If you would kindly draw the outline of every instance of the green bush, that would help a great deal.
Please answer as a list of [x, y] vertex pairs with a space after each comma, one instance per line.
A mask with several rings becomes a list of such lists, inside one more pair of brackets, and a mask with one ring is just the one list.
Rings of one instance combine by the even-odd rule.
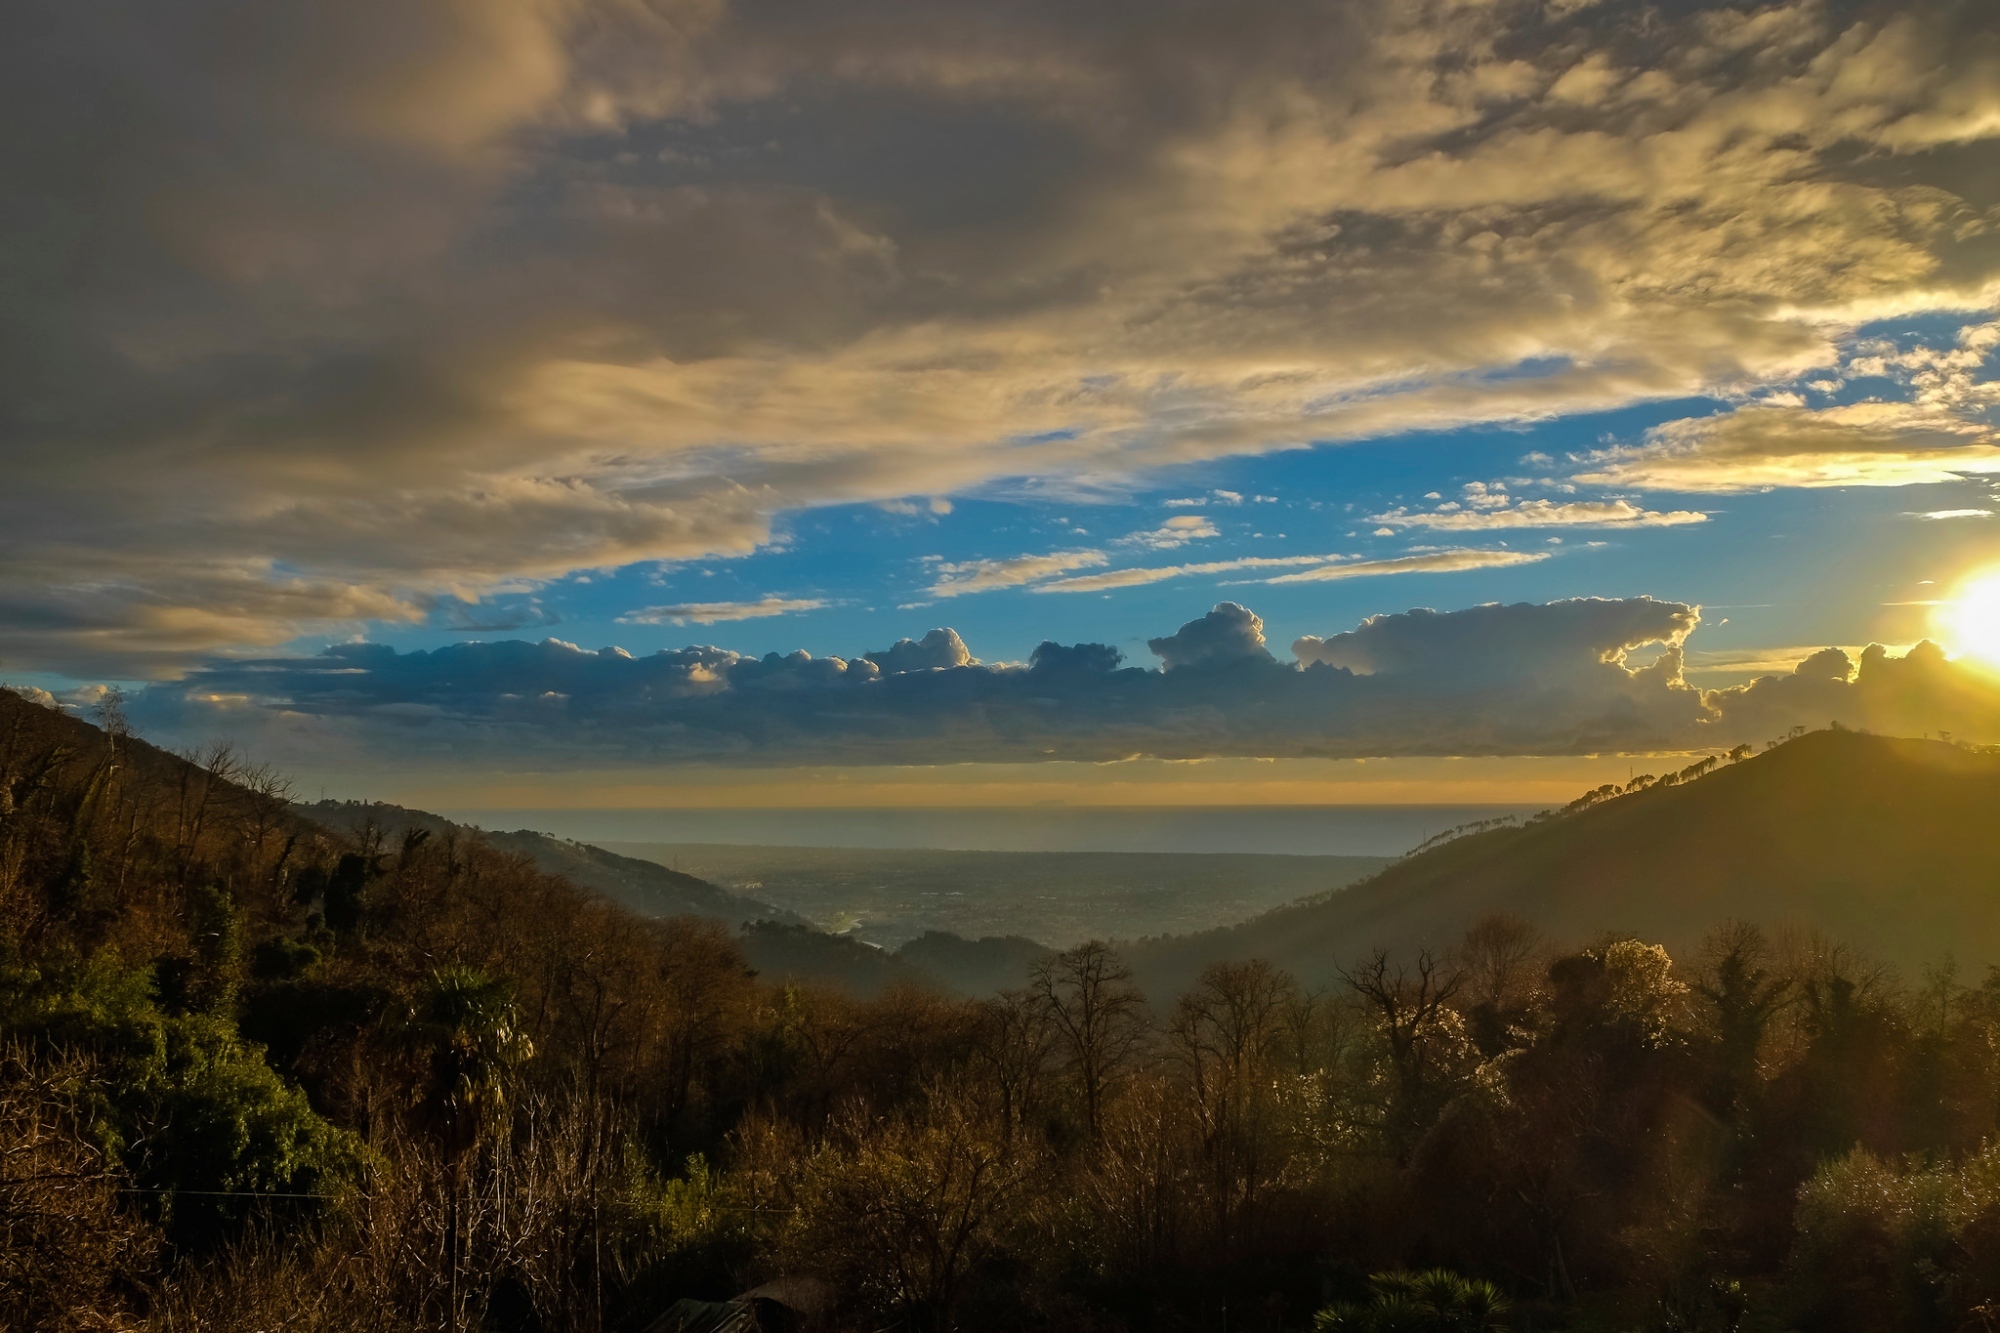
[[1828, 1329], [1954, 1329], [1981, 1316], [2000, 1295], [2000, 1248], [1992, 1240], [2000, 1226], [2000, 1144], [1991, 1144], [1961, 1162], [1896, 1166], [1859, 1149], [1823, 1164], [1800, 1192], [1792, 1272], [1812, 1321]]
[[1495, 1285], [1480, 1279], [1466, 1278], [1442, 1268], [1417, 1272], [1395, 1271], [1375, 1275], [1370, 1279], [1371, 1297], [1366, 1304], [1338, 1303], [1319, 1311], [1314, 1320], [1315, 1333], [1504, 1333], [1509, 1302]]
[[57, 953], [36, 966], [0, 961], [0, 1030], [47, 1053], [85, 1058], [105, 1076], [79, 1092], [84, 1123], [101, 1148], [131, 1175], [177, 1242], [208, 1240], [263, 1201], [306, 1210], [357, 1172], [359, 1144], [313, 1112], [304, 1095], [269, 1067], [260, 1048], [243, 1041], [232, 1019], [214, 1011], [172, 1015], [161, 1010], [150, 970], [128, 965], [106, 950], [88, 959]]

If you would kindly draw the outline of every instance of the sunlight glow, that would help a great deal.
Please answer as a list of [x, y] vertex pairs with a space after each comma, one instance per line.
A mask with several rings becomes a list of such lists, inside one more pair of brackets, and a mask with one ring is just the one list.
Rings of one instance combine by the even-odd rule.
[[2000, 570], [1989, 569], [1971, 577], [1958, 589], [1954, 597], [1937, 608], [1938, 627], [1953, 657], [1970, 657], [1991, 668], [2000, 669]]

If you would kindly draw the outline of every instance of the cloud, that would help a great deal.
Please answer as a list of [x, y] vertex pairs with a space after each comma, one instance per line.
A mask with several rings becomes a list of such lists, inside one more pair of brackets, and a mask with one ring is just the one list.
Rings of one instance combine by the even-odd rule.
[[1521, 552], [1501, 550], [1457, 549], [1383, 559], [1358, 561], [1326, 565], [1265, 580], [1273, 584], [1331, 581], [1407, 573], [1446, 573], [1532, 564], [1548, 559], [1549, 552]]
[[966, 666], [975, 662], [968, 649], [956, 631], [947, 627], [930, 630], [921, 641], [902, 639], [889, 649], [865, 654], [865, 660], [874, 664], [885, 674], [898, 674], [916, 671], [945, 670]]
[[1990, 427], [1918, 405], [1876, 401], [1823, 409], [1753, 406], [1710, 417], [1678, 420], [1651, 429], [1642, 445], [1613, 448], [1590, 455], [1576, 480], [1590, 484], [1693, 493], [1727, 493], [1787, 487], [1814, 488], [1854, 486], [1889, 487], [1956, 481], [1968, 476], [2000, 473], [2000, 450]]
[[1184, 577], [1203, 576], [1247, 570], [1311, 565], [1341, 558], [1333, 555], [1301, 555], [1284, 557], [1248, 557], [1219, 561], [1124, 569], [1064, 579], [1042, 584], [1032, 590], [1038, 593], [1087, 593], [1156, 583]]
[[1848, 360], [1849, 376], [1895, 378], [1908, 388], [1908, 401], [1873, 399], [1811, 410], [1798, 399], [1771, 400], [1713, 416], [1670, 421], [1650, 430], [1641, 445], [1616, 447], [1589, 455], [1578, 481], [1659, 490], [1718, 493], [1783, 487], [1892, 486], [1939, 483], [2000, 471], [2000, 442], [1989, 421], [2000, 402], [2000, 384], [1983, 373], [2000, 337], [2000, 322], [1963, 326], [1951, 347], [1875, 345]]
[[879, 501], [877, 507], [887, 512], [903, 516], [916, 516], [922, 514], [941, 516], [952, 514], [954, 507], [949, 499], [942, 497], [931, 497], [921, 505], [914, 499], [901, 498]]
[[2000, 681], [1978, 666], [1951, 660], [1936, 643], [1920, 642], [1899, 658], [1880, 645], [1869, 645], [1856, 657], [1839, 648], [1826, 648], [1800, 661], [1790, 674], [1767, 675], [1743, 685], [1709, 693], [1711, 703], [1727, 720], [1731, 733], [1747, 741], [1778, 734], [1795, 725], [1819, 727], [1835, 720], [1846, 726], [1895, 735], [1952, 733], [1970, 740], [1992, 741], [2000, 737]]
[[1724, 491], [1774, 485], [1885, 484], [1995, 470], [1995, 446], [1954, 390], [1983, 346], [1840, 359], [1858, 322], [1992, 304], [2000, 258], [1983, 191], [2000, 149], [1988, 26], [1980, 7], [1930, 0], [1890, 7], [1415, 6], [1372, 0], [1326, 9], [1285, 0], [1106, 10], [1032, 0], [1000, 10], [876, 0], [833, 16], [803, 2], [310, 0], [272, 7], [108, 1], [31, 7], [0, 52], [0, 192], [31, 225], [6, 230], [0, 368], [0, 617], [11, 665], [171, 674], [214, 653], [425, 617], [440, 598], [641, 561], [742, 556], [769, 542], [775, 516], [821, 505], [895, 503], [1031, 477], [1055, 486], [1122, 480], [1205, 459], [1707, 396], [1733, 402], [1816, 378], [1887, 379], [1902, 407], [1756, 407], [1663, 432], [1587, 466], [1630, 487]]
[[18, 684], [0, 683], [0, 690], [4, 690], [39, 706], [53, 710], [60, 710], [61, 706], [52, 693], [38, 687]]
[[1108, 556], [1101, 550], [1081, 549], [1038, 555], [1026, 555], [1009, 559], [988, 559], [954, 563], [938, 562], [934, 568], [935, 580], [927, 591], [934, 597], [951, 597], [1025, 585], [1074, 569], [1097, 567], [1107, 564]]
[[1375, 615], [1344, 631], [1297, 638], [1289, 661], [1273, 657], [1254, 611], [1228, 602], [1148, 643], [1161, 668], [1129, 666], [1112, 645], [1042, 643], [1026, 663], [980, 663], [955, 631], [944, 628], [851, 658], [772, 653], [759, 658], [701, 645], [637, 656], [614, 647], [591, 651], [561, 640], [472, 642], [407, 653], [368, 643], [341, 643], [314, 655], [214, 662], [179, 683], [152, 685], [130, 700], [130, 716], [158, 739], [236, 735], [263, 756], [311, 771], [343, 756], [350, 767], [463, 766], [506, 760], [545, 771], [696, 761], [768, 766], [1160, 758], [1575, 754], [1723, 748], [1833, 721], [1897, 734], [1948, 731], [1971, 740], [2000, 741], [2000, 678], [1922, 643], [1899, 657], [1880, 647], [1810, 652], [1794, 668], [1727, 689], [1699, 690], [1681, 674], [1702, 614], [1691, 604], [1642, 597], [1507, 604]]
[[444, 622], [451, 630], [462, 632], [509, 632], [531, 627], [556, 625], [561, 618], [545, 608], [531, 602], [517, 605], [452, 604], [445, 610]]
[[1147, 640], [1149, 649], [1161, 659], [1165, 671], [1229, 668], [1248, 662], [1262, 664], [1274, 661], [1265, 646], [1262, 619], [1240, 604], [1224, 601], [1198, 620], [1188, 622], [1172, 635]]
[[1573, 527], [1652, 527], [1675, 526], [1706, 522], [1708, 515], [1698, 511], [1648, 511], [1625, 500], [1558, 502], [1543, 499], [1520, 502], [1505, 508], [1467, 509], [1456, 507], [1426, 512], [1398, 508], [1368, 519], [1397, 529], [1414, 527], [1447, 531]]
[[619, 617], [620, 624], [706, 624], [772, 617], [821, 609], [830, 604], [824, 599], [803, 599], [766, 596], [756, 600], [672, 604], [638, 609]]
[[1450, 613], [1421, 610], [1371, 617], [1354, 630], [1327, 638], [1303, 636], [1292, 647], [1300, 663], [1332, 667], [1366, 676], [1420, 677], [1452, 687], [1504, 678], [1550, 689], [1576, 684], [1575, 677], [1599, 677], [1601, 667], [1621, 665], [1628, 651], [1655, 643], [1677, 652], [1700, 621], [1699, 609], [1685, 604], [1644, 597], [1618, 600], [1578, 599], [1537, 606], [1490, 604]]
[[292, 747], [314, 764], [327, 754], [420, 755], [459, 764], [502, 752], [523, 763], [653, 763], [680, 758], [756, 764], [919, 762], [995, 759], [1491, 753], [1564, 753], [1678, 740], [1704, 716], [1700, 696], [1663, 664], [1628, 672], [1618, 654], [1647, 634], [1670, 640], [1685, 633], [1693, 608], [1640, 599], [1378, 616], [1346, 634], [1304, 641], [1299, 662], [1274, 660], [1254, 611], [1229, 602], [1149, 643], [1162, 669], [1124, 666], [1115, 647], [1043, 643], [1026, 664], [980, 664], [949, 628], [850, 659], [797, 653], [750, 658], [707, 646], [636, 655], [557, 641], [462, 643], [423, 653], [344, 643], [313, 656], [213, 663], [179, 685], [155, 685], [133, 701], [132, 712], [151, 732], [235, 733], [278, 760]]
[[1937, 521], [1972, 518], [1983, 519], [1995, 517], [1997, 512], [1989, 509], [1969, 508], [1961, 508], [1919, 512], [1906, 515], [1928, 521]]
[[1176, 549], [1193, 541], [1217, 537], [1221, 533], [1212, 521], [1200, 515], [1178, 515], [1167, 519], [1158, 528], [1133, 533], [1117, 540], [1119, 545], [1134, 546], [1152, 550], [1169, 550]]
[[1279, 568], [1311, 567], [1306, 572], [1270, 579], [1265, 582], [1320, 581], [1414, 573], [1435, 573], [1509, 567], [1547, 559], [1547, 553], [1468, 550], [1456, 550], [1374, 560], [1357, 560], [1335, 554], [1245, 558], [1165, 566], [1132, 568], [1057, 580], [1032, 588], [1035, 593], [1090, 593], [1162, 582], [1180, 578]]
[[1051, 677], [1104, 675], [1117, 670], [1123, 663], [1123, 655], [1116, 647], [1094, 643], [1064, 645], [1044, 640], [1031, 655], [1029, 664], [1032, 671]]

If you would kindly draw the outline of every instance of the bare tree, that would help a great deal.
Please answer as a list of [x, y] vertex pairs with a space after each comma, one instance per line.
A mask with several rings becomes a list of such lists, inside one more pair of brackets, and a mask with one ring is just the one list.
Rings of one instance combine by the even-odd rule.
[[1177, 1005], [1170, 1034], [1172, 1050], [1185, 1070], [1198, 1125], [1206, 1191], [1222, 1259], [1226, 1267], [1233, 1253], [1237, 1216], [1255, 1205], [1276, 1152], [1274, 1119], [1278, 1107], [1271, 1064], [1284, 1039], [1289, 1007], [1298, 990], [1291, 977], [1263, 961], [1212, 964]]
[[1486, 914], [1467, 931], [1457, 953], [1463, 971], [1468, 1002], [1507, 1011], [1525, 1002], [1535, 973], [1534, 963], [1543, 946], [1539, 931], [1525, 919], [1503, 911]]
[[1087, 1132], [1093, 1145], [1102, 1141], [1104, 1105], [1144, 1040], [1143, 997], [1132, 984], [1132, 974], [1106, 944], [1092, 940], [1040, 962], [1032, 973], [1029, 992], [1037, 999], [1055, 1029], [1068, 1068], [1082, 1095]]
[[984, 1002], [980, 1007], [981, 1039], [975, 1051], [993, 1096], [1003, 1145], [1012, 1148], [1014, 1136], [1041, 1103], [1057, 1036], [1047, 1007], [1033, 992], [1016, 990]]
[[1008, 1210], [1030, 1181], [1028, 1160], [1002, 1148], [986, 1122], [949, 1088], [936, 1088], [914, 1114], [873, 1119], [852, 1108], [837, 1122], [835, 1138], [803, 1164], [799, 1203], [790, 1243], [796, 1261], [830, 1272], [865, 1306], [919, 1333], [937, 1333], [952, 1326], [954, 1309], [976, 1264], [994, 1243]]
[[1464, 973], [1441, 965], [1428, 950], [1419, 953], [1413, 969], [1391, 964], [1386, 951], [1377, 949], [1360, 967], [1342, 973], [1344, 981], [1374, 1010], [1388, 1059], [1390, 1080], [1384, 1125], [1390, 1147], [1399, 1162], [1405, 1162], [1446, 1094], [1457, 1044], [1453, 1039], [1458, 1016], [1449, 1003], [1463, 987]]

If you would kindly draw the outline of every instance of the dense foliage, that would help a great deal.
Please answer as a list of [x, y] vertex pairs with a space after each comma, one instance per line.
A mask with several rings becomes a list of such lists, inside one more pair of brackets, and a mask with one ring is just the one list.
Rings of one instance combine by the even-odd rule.
[[758, 979], [720, 922], [642, 919], [468, 836], [337, 836], [299, 817], [280, 783], [219, 748], [177, 759], [128, 736], [0, 695], [0, 1325], [10, 1329], [638, 1329], [680, 1297], [721, 1298], [779, 1276], [818, 1278], [835, 1328], [1936, 1329], [1989, 1326], [2000, 1306], [2000, 984], [1964, 985], [1947, 965], [1906, 984], [1837, 946], [1724, 924], [1693, 957], [1620, 937], [1557, 945], [1497, 916], [1437, 955], [1349, 959], [1342, 987], [1316, 994], [1259, 961], [1217, 962], [1186, 995], [1142, 997], [1111, 948], [1089, 944], [1042, 961], [1010, 992], [976, 1003], [904, 988], [867, 1001]]

